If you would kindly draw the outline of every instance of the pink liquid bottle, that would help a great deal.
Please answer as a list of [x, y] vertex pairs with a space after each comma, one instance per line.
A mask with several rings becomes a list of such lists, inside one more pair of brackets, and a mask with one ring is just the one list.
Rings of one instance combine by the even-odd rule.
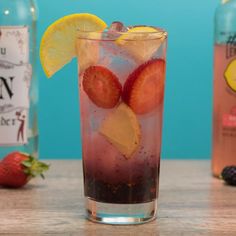
[[215, 34], [214, 57], [214, 100], [213, 123], [213, 138], [212, 161], [212, 172], [214, 176], [219, 177], [224, 167], [232, 165], [236, 165], [236, 0], [223, 0], [219, 7], [217, 8], [215, 16]]

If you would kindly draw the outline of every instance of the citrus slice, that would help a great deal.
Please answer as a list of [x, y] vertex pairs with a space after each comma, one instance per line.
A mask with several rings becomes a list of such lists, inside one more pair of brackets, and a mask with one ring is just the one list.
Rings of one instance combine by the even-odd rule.
[[132, 157], [132, 154], [136, 151], [140, 144], [141, 135], [140, 126], [136, 116], [134, 112], [126, 104], [122, 103], [112, 112], [108, 115], [101, 125], [99, 132], [121, 153], [128, 159]]
[[130, 29], [126, 32], [121, 35], [116, 41], [117, 44], [126, 50], [129, 55], [139, 62], [144, 62], [150, 59], [152, 56], [158, 49], [166, 38], [166, 33], [162, 32], [164, 31], [159, 31], [157, 28], [145, 26], [138, 26]]
[[74, 14], [62, 17], [49, 26], [45, 32], [42, 38], [40, 46], [40, 55], [41, 63], [47, 77], [51, 77], [66, 64], [70, 62], [77, 54], [76, 49], [76, 39], [78, 30], [83, 31], [102, 31], [108, 26], [101, 19], [94, 15], [86, 13], [82, 13], [80, 14]]
[[225, 74], [225, 78], [227, 82], [227, 83], [232, 90], [236, 92], [236, 59], [232, 61], [228, 66], [226, 70], [224, 76]]

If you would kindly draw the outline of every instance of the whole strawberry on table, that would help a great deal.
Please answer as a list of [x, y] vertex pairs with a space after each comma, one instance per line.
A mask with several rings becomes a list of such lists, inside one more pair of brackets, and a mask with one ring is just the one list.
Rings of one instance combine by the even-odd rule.
[[31, 179], [39, 175], [43, 178], [45, 178], [44, 177], [43, 173], [49, 169], [49, 165], [48, 165], [25, 153], [18, 152], [14, 152], [9, 154], [0, 161], [0, 186], [5, 187], [14, 188], [18, 188], [22, 187], [28, 183]]

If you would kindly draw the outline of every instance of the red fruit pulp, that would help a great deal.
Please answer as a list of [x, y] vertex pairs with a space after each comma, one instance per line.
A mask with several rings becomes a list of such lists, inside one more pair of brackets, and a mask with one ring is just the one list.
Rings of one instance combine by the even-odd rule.
[[153, 59], [143, 64], [137, 68], [134, 72], [130, 74], [124, 85], [122, 97], [125, 102], [132, 108], [135, 113], [140, 114], [144, 114], [150, 112], [159, 106], [163, 102], [164, 92], [165, 70], [165, 61], [162, 59]]
[[120, 98], [122, 87], [119, 81], [119, 80], [115, 74], [106, 68], [101, 66], [91, 66], [85, 70], [83, 77], [83, 82], [82, 82], [84, 90], [92, 102], [98, 106], [99, 107], [103, 108], [107, 108], [107, 109], [115, 107], [118, 102]]

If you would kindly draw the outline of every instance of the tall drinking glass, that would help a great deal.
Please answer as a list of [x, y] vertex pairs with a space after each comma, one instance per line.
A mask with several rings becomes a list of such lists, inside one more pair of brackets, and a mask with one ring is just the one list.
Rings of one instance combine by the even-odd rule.
[[118, 32], [112, 29], [106, 32], [78, 32], [77, 46], [78, 50], [79, 82], [83, 158], [84, 187], [86, 203], [87, 218], [96, 222], [112, 224], [134, 224], [147, 222], [156, 218], [159, 181], [159, 175], [162, 133], [162, 121], [164, 94], [166, 59], [166, 49], [167, 33], [159, 28], [144, 26], [129, 27], [128, 31]]

